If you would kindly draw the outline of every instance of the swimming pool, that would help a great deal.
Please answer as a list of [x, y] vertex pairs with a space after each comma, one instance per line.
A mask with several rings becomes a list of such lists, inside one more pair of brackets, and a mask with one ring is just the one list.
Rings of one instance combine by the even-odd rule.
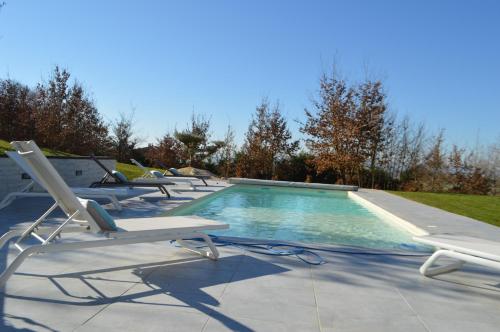
[[336, 244], [357, 246], [380, 249], [402, 249], [415, 248], [415, 243], [411, 240], [412, 234], [406, 231], [386, 222], [358, 203], [348, 197], [347, 192], [342, 191], [245, 185], [235, 185], [173, 210], [168, 215], [196, 215], [210, 219], [226, 222], [231, 225], [228, 230], [214, 232], [213, 235], [219, 235], [261, 239], [293, 241], [307, 243]]

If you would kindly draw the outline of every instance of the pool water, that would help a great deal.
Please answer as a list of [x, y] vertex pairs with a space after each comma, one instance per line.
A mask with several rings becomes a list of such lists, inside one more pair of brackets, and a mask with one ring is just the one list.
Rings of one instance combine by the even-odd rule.
[[205, 197], [185, 206], [172, 210], [168, 215], [195, 215], [227, 223], [231, 226], [228, 230], [213, 232], [214, 235], [219, 235], [261, 239], [293, 241], [306, 243], [337, 244], [357, 246], [381, 249], [414, 249], [416, 245], [411, 239], [411, 234], [384, 221], [358, 203], [348, 197], [346, 192], [341, 191], [247, 185], [236, 185]]

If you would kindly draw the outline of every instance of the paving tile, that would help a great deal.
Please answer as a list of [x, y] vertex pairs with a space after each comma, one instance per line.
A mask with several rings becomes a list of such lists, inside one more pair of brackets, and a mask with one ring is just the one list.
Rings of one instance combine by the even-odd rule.
[[420, 320], [420, 319], [414, 316], [394, 316], [389, 318], [355, 319], [344, 319], [335, 321], [333, 327], [322, 328], [321, 332], [364, 332], [368, 331], [373, 332], [398, 332], [402, 331], [409, 332], [428, 332], [428, 330], [424, 324]]
[[253, 275], [249, 275], [247, 272], [237, 271], [234, 276], [232, 283], [238, 283], [250, 286], [264, 285], [270, 288], [279, 288], [295, 290], [296, 289], [312, 289], [312, 282], [311, 278], [289, 274], [284, 273], [282, 274]]
[[[188, 279], [201, 281], [205, 281], [209, 284], [228, 283], [235, 272], [230, 270], [225, 269], [205, 268], [197, 266], [197, 262], [186, 262], [188, 263], [174, 265], [168, 264], [158, 267], [154, 267], [154, 270], [148, 278], [150, 282], [154, 279], [157, 280], [161, 279], [168, 280], [174, 278]], [[148, 268], [142, 269], [144, 273], [148, 273]]]
[[496, 322], [500, 327], [500, 318], [498, 314], [500, 311], [500, 302], [490, 301], [484, 297], [473, 295], [466, 290], [458, 289], [452, 293], [450, 289], [444, 290], [434, 287], [423, 291], [403, 289], [398, 289], [412, 309], [425, 320], [427, 319], [450, 320], [466, 320], [472, 322]]
[[209, 314], [220, 305], [219, 299], [218, 299], [203, 291], [193, 292], [194, 291], [186, 292], [172, 291], [150, 284], [137, 284], [121, 296], [116, 302], [144, 304], [144, 305], [172, 307], [178, 310], [194, 313], [200, 313]]
[[[430, 233], [456, 233], [488, 239], [497, 241], [500, 235], [500, 228], [463, 216], [455, 214], [397, 196], [381, 190], [360, 189], [356, 194], [369, 201], [379, 206], [425, 230]], [[435, 226], [429, 229], [429, 225]]]
[[313, 279], [315, 289], [320, 292], [326, 292], [333, 288], [343, 287], [341, 286], [350, 287], [357, 287], [360, 291], [365, 291], [373, 289], [394, 289], [395, 278], [381, 274], [373, 277], [365, 272], [337, 270], [333, 267], [330, 271], [319, 274], [313, 271], [312, 276], [312, 281]]
[[368, 290], [363, 290], [358, 287], [348, 286], [343, 285], [340, 287], [333, 287], [327, 292], [316, 292], [316, 297], [321, 326], [325, 328], [333, 328], [338, 324], [353, 321], [381, 321], [385, 320], [389, 321], [395, 317], [414, 317], [416, 315], [396, 290], [380, 289], [376, 288]]
[[483, 320], [483, 321], [463, 319], [455, 319], [451, 320], [442, 318], [430, 317], [423, 316], [422, 319], [427, 327], [428, 326], [431, 331], [448, 332], [468, 332], [472, 331], [489, 332], [498, 332], [499, 330], [500, 322], [493, 320]]
[[225, 320], [222, 318], [217, 319], [213, 318], [210, 318], [203, 332], [212, 332], [235, 331], [241, 332], [254, 331], [261, 331], [266, 332], [270, 331], [277, 332], [293, 332], [295, 331], [300, 332], [319, 331], [319, 328], [308, 325], [298, 324], [289, 324], [281, 322], [276, 322], [256, 320], [242, 317], [232, 316], [230, 321]]
[[313, 289], [312, 287], [308, 287], [292, 289], [279, 287], [274, 287], [265, 283], [230, 283], [223, 294], [222, 303], [229, 299], [239, 299], [245, 302], [253, 302], [257, 301], [274, 302], [279, 305], [285, 306], [290, 304], [294, 304], [306, 306], [316, 306], [316, 302]]
[[213, 332], [236, 331], [240, 332], [259, 331], [269, 331], [284, 332], [288, 331], [286, 325], [280, 322], [276, 322], [262, 321], [245, 318], [236, 317], [232, 317], [232, 320], [226, 321], [223, 319], [219, 319], [210, 318], [203, 332]]
[[201, 331], [208, 319], [205, 315], [177, 310], [169, 306], [155, 306], [133, 303], [114, 303], [106, 308], [94, 317], [78, 328], [76, 331], [104, 331], [108, 330], [117, 331], [173, 331], [177, 332], [186, 331]]
[[179, 277], [175, 277], [169, 276], [167, 277], [160, 272], [156, 273], [156, 271], [146, 278], [145, 283], [149, 284], [168, 292], [177, 293], [183, 293], [200, 294], [200, 296], [205, 296], [205, 294], [215, 298], [220, 298], [224, 290], [227, 286], [227, 282], [218, 280], [210, 280], [190, 279]]
[[[70, 331], [77, 327], [94, 315], [105, 306], [104, 304], [96, 305], [88, 305], [81, 299], [74, 300], [73, 297], [78, 296], [73, 293], [69, 296], [59, 297], [46, 293], [42, 294], [21, 294], [15, 297], [3, 297], [3, 310], [2, 315], [4, 322], [9, 323], [18, 328], [25, 328], [36, 331], [41, 329], [42, 326], [46, 326], [47, 330], [62, 331]], [[93, 302], [91, 298], [90, 302]]]
[[297, 289], [308, 288], [312, 287], [311, 273], [308, 266], [301, 265], [299, 268], [295, 268], [282, 264], [273, 263], [272, 260], [268, 260], [258, 257], [246, 257], [239, 266], [232, 279], [232, 283], [242, 283], [250, 285], [264, 285], [271, 287]]
[[[335, 252], [339, 247], [332, 247], [332, 252], [319, 252], [328, 263], [320, 266], [308, 265], [293, 256], [266, 256], [231, 247], [219, 247], [221, 256], [218, 261], [207, 260], [164, 241], [151, 244], [139, 244], [35, 256], [27, 259], [0, 294], [0, 331], [8, 331], [10, 326], [15, 329], [58, 331], [78, 329], [84, 331], [116, 330], [131, 331], [320, 331], [336, 331], [421, 331], [427, 328], [432, 331], [497, 331], [500, 324], [500, 273], [473, 265], [467, 265], [461, 271], [432, 278], [422, 277], [417, 270], [427, 257], [402, 257], [387, 255], [353, 255]], [[162, 214], [165, 210], [206, 192], [179, 192], [173, 200], [160, 199], [153, 193], [145, 200], [134, 198], [124, 201], [124, 211], [110, 211], [121, 218]], [[23, 200], [22, 204], [15, 204], [0, 212], [1, 220], [0, 229], [5, 230], [16, 223], [31, 220], [48, 207], [47, 201]], [[95, 239], [94, 235], [79, 235], [63, 239]], [[4, 266], [8, 250], [0, 251], [0, 266]], [[427, 222], [435, 217], [444, 217], [433, 212], [425, 217]], [[386, 194], [380, 202], [392, 206], [388, 199]], [[447, 228], [462, 221], [445, 222]], [[419, 212], [411, 214], [416, 218], [424, 215]], [[15, 251], [10, 250], [9, 260], [13, 259]], [[484, 226], [474, 231], [480, 233]]]
[[318, 325], [317, 312], [315, 306], [297, 304], [289, 301], [285, 298], [278, 300], [276, 299], [262, 298], [248, 300], [244, 297], [233, 296], [224, 296], [221, 301], [221, 306], [216, 310], [228, 316], [246, 317], [250, 319], [275, 322], [280, 322], [292, 325], [296, 324], [310, 328], [316, 328]]

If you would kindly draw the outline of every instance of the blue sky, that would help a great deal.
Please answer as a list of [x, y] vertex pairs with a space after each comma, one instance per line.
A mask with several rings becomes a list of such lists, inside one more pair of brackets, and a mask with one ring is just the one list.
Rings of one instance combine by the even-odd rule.
[[303, 112], [317, 92], [319, 75], [335, 62], [344, 75], [355, 82], [367, 74], [384, 80], [389, 96], [390, 108], [402, 115], [408, 114], [415, 122], [424, 121], [432, 131], [444, 127], [449, 144], [473, 145], [477, 138], [483, 143], [495, 141], [500, 132], [500, 1], [220, 1], [40, 1], [6, 0], [6, 5], [0, 12], [0, 78], [10, 77], [31, 86], [47, 77], [55, 64], [65, 67], [90, 90], [100, 111], [108, 121], [135, 107], [136, 127], [147, 141], [153, 141], [168, 131], [185, 127], [193, 110], [211, 116], [215, 137], [221, 136], [229, 122], [235, 128], [240, 143], [256, 106], [265, 95], [272, 100], [279, 100], [296, 136], [300, 137], [295, 119], [303, 119]]

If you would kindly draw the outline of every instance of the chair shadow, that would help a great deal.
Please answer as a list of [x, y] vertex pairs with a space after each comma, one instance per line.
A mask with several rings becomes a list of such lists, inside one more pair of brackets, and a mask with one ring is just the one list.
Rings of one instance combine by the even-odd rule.
[[[11, 332], [17, 331], [18, 332], [29, 332], [38, 330], [53, 331], [57, 331], [53, 329], [32, 319], [9, 314], [5, 314], [5, 303], [4, 294], [2, 290], [0, 290], [0, 331]], [[36, 329], [21, 328], [17, 328], [11, 325], [8, 320], [16, 320], [23, 321]], [[0, 251], [0, 266], [1, 272], [5, 269], [7, 258], [6, 249]]]
[[[167, 311], [169, 307], [190, 307], [217, 320], [231, 330], [246, 331], [251, 331], [251, 329], [217, 309], [220, 305], [219, 300], [203, 290], [204, 288], [276, 274], [285, 272], [289, 270], [280, 266], [248, 256], [244, 258], [246, 264], [256, 264], [259, 268], [240, 269], [235, 273], [231, 270], [225, 270], [214, 268], [211, 264], [234, 266], [234, 271], [243, 259], [243, 255], [235, 255], [220, 258], [216, 263], [199, 257], [102, 269], [52, 275], [45, 275], [26, 273], [16, 273], [16, 275], [47, 278], [64, 295], [59, 299], [51, 299], [0, 292], [0, 306], [2, 317], [30, 321], [29, 314], [24, 317], [17, 317], [4, 315], [3, 305], [5, 298], [9, 298], [44, 303], [51, 303], [75, 306], [86, 306], [109, 305], [115, 303], [126, 303], [164, 306]], [[96, 281], [119, 283], [130, 283], [136, 285], [141, 283], [147, 286], [147, 290], [129, 293], [127, 291], [117, 296], [107, 296], [105, 289], [100, 289], [92, 282]], [[70, 289], [65, 288], [61, 282], [68, 278], [77, 279], [89, 289], [89, 296], [73, 295]], [[94, 275], [110, 272], [122, 271], [125, 270], [132, 270], [132, 274], [138, 277], [140, 281], [119, 280], [118, 278], [108, 278]], [[184, 305], [146, 301], [149, 296], [164, 294], [184, 303]], [[232, 272], [228, 278], [222, 278], [210, 274], [217, 271]], [[3, 318], [0, 324], [0, 330], [4, 331], [7, 322]], [[186, 269], [193, 272], [192, 275], [179, 277]], [[32, 323], [36, 328], [37, 322]]]
[[216, 192], [215, 190], [205, 189], [203, 189], [197, 188], [196, 191], [193, 192], [205, 193], [209, 192], [211, 193]]
[[154, 203], [166, 201], [167, 202], [171, 200], [185, 200], [187, 201], [195, 199], [193, 197], [183, 196], [172, 196], [170, 199], [166, 199], [165, 197], [152, 197], [144, 196], [146, 197], [141, 197], [141, 200], [145, 202]]

